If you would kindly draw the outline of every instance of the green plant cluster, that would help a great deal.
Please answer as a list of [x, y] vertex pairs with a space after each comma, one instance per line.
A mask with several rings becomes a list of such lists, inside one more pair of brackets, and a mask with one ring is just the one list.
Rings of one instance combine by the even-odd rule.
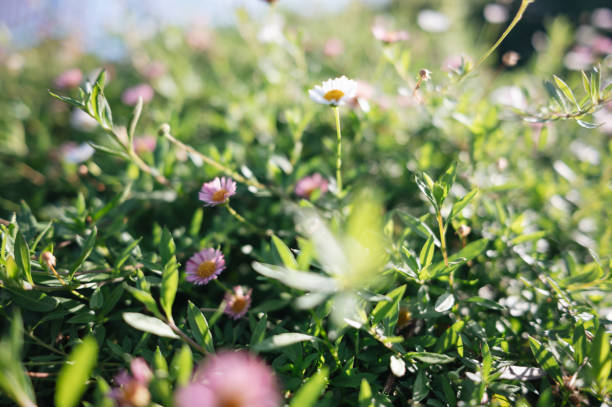
[[[6, 63], [0, 69], [0, 172], [0, 309], [2, 333], [0, 351], [0, 405], [112, 406], [113, 378], [136, 357], [143, 357], [153, 370], [149, 405], [172, 406], [174, 392], [189, 382], [195, 364], [221, 349], [244, 349], [257, 354], [274, 369], [288, 406], [564, 406], [612, 403], [610, 336], [612, 289], [612, 141], [592, 115], [612, 99], [610, 60], [586, 72], [565, 72], [561, 62], [573, 30], [562, 18], [549, 24], [550, 46], [546, 59], [550, 71], [541, 76], [530, 61], [516, 68], [490, 65], [498, 36], [471, 29], [459, 3], [445, 2], [445, 10], [455, 28], [440, 35], [413, 29], [409, 40], [386, 44], [371, 37], [372, 13], [355, 6], [338, 15], [309, 20], [272, 10], [261, 22], [239, 13], [236, 28], [196, 31], [205, 44], [195, 47], [184, 29], [170, 28], [141, 43], [128, 39], [129, 59], [110, 64], [53, 41], [20, 52], [26, 63], [18, 70]], [[307, 91], [323, 80], [343, 75], [368, 83], [369, 93], [340, 108], [343, 191], [337, 189], [337, 123], [332, 109], [309, 100]], [[204, 248], [220, 248], [228, 265], [213, 282], [197, 286], [185, 280], [187, 259]], [[226, 205], [204, 207], [197, 194], [202, 184], [222, 175], [237, 181], [238, 189]], [[235, 319], [224, 313], [228, 286], [252, 287], [252, 305], [244, 317]], [[54, 90], [53, 77], [69, 65], [96, 72], [82, 88], [65, 91]], [[120, 100], [123, 89], [148, 80], [156, 93], [151, 101], [128, 106]], [[419, 10], [401, 1], [388, 11], [389, 28], [406, 26]], [[320, 172], [330, 185], [301, 198], [294, 190], [300, 178]], [[90, 145], [96, 152], [83, 160], [67, 160], [65, 142]], [[494, 96], [513, 85], [526, 105], [510, 107]], [[279, 15], [287, 20], [273, 41], [261, 39], [262, 26], [278, 23]], [[345, 50], [336, 56], [322, 52], [331, 35], [339, 37]], [[166, 69], [160, 76], [144, 79], [143, 66], [161, 61]], [[463, 62], [448, 70], [443, 61], [464, 48]], [[147, 136], [156, 140], [154, 149], [137, 149], [137, 139]], [[95, 124], [74, 124], [77, 110], [95, 120]]]

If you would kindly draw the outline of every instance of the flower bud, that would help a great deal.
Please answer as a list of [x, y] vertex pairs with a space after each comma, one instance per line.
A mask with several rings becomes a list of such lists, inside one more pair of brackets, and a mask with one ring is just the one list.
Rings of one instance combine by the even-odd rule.
[[471, 231], [471, 227], [470, 227], [466, 225], [462, 225], [457, 229], [457, 233], [460, 237], [465, 238], [469, 235]]
[[421, 69], [419, 72], [419, 76], [421, 80], [425, 81], [429, 81], [431, 78], [431, 73], [429, 70], [425, 69]]
[[44, 251], [40, 256], [40, 260], [43, 265], [48, 268], [55, 267], [56, 263], [56, 258], [52, 253], [48, 251]]

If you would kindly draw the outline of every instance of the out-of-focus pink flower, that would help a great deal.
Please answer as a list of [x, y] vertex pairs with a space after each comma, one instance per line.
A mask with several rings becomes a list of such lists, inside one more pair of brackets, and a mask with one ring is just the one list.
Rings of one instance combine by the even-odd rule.
[[223, 177], [217, 177], [213, 180], [203, 184], [199, 193], [199, 200], [204, 202], [206, 206], [215, 206], [227, 202], [231, 196], [233, 196], [236, 192], [236, 183], [231, 178]]
[[216, 279], [221, 272], [225, 269], [225, 260], [221, 250], [210, 248], [206, 248], [194, 254], [188, 261], [186, 267], [187, 272], [186, 280], [197, 285], [202, 285], [206, 284], [211, 280]]
[[86, 161], [94, 154], [95, 150], [91, 145], [87, 143], [83, 143], [79, 145], [73, 142], [67, 142], [60, 145], [60, 150], [63, 160], [69, 163], [76, 164]]
[[227, 305], [224, 312], [229, 315], [234, 319], [238, 319], [245, 315], [250, 307], [252, 290], [242, 286], [236, 286], [233, 288], [233, 292], [227, 292], [224, 299]]
[[330, 57], [334, 57], [340, 55], [344, 52], [344, 45], [342, 41], [340, 39], [336, 38], [331, 38], [325, 43], [323, 52], [326, 56]]
[[166, 73], [167, 68], [165, 63], [161, 61], [152, 61], [152, 62], [142, 67], [141, 71], [144, 76], [148, 79], [152, 80], [160, 77]]
[[81, 70], [77, 68], [73, 68], [67, 70], [63, 72], [58, 76], [56, 77], [55, 81], [55, 85], [59, 88], [73, 88], [78, 86], [82, 82], [83, 78], [83, 74]]
[[573, 70], [586, 70], [592, 65], [594, 60], [592, 51], [588, 47], [582, 46], [576, 46], [569, 52], [565, 55], [564, 60], [564, 64], [568, 69]]
[[409, 33], [403, 30], [397, 31], [393, 31], [387, 30], [384, 26], [377, 22], [371, 29], [373, 36], [378, 40], [384, 43], [388, 44], [397, 42], [402, 41], [407, 41], [410, 37]]
[[605, 36], [599, 35], [594, 38], [592, 45], [592, 49], [595, 53], [603, 55], [612, 54], [612, 39]]
[[494, 3], [490, 3], [485, 6], [483, 12], [484, 17], [487, 22], [494, 24], [500, 24], [507, 21], [509, 15], [507, 7], [503, 5]]
[[461, 55], [451, 55], [445, 59], [442, 65], [442, 70], [449, 72], [459, 70], [464, 62], [465, 61], [467, 60], [465, 56]]
[[124, 91], [121, 97], [123, 103], [130, 105], [136, 105], [140, 97], [142, 98], [144, 103], [151, 101], [154, 95], [154, 90], [150, 85], [146, 84], [140, 84], [129, 88]]
[[594, 26], [603, 29], [608, 30], [612, 30], [612, 10], [609, 8], [599, 8], [594, 11], [591, 17], [591, 21]]
[[204, 51], [208, 50], [211, 46], [213, 42], [211, 31], [203, 24], [197, 24], [192, 27], [186, 34], [186, 41], [189, 47], [196, 51]]
[[130, 375], [127, 371], [123, 370], [115, 377], [114, 381], [117, 386], [111, 390], [109, 396], [114, 399], [119, 407], [143, 407], [148, 406], [151, 400], [151, 396], [148, 387], [149, 383], [153, 376], [151, 369], [143, 358], [134, 358], [131, 363], [130, 368], [132, 374]]
[[314, 191], [319, 190], [320, 196], [323, 196], [328, 190], [329, 186], [329, 182], [319, 173], [315, 173], [311, 175], [301, 178], [297, 183], [295, 189], [295, 194], [308, 200]]
[[245, 351], [222, 351], [208, 357], [204, 363], [197, 368], [191, 383], [177, 391], [174, 398], [176, 407], [279, 407], [282, 403], [278, 382], [271, 369], [259, 358]]
[[149, 135], [138, 137], [134, 138], [134, 148], [137, 153], [153, 152], [156, 148], [157, 138]]

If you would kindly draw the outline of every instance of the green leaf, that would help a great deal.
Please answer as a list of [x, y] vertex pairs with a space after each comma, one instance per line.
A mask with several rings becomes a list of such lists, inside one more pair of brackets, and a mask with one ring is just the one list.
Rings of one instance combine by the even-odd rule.
[[326, 293], [331, 293], [337, 291], [337, 280], [318, 273], [299, 271], [273, 265], [254, 262], [252, 265], [255, 271], [267, 277], [275, 279], [290, 287], [296, 288], [301, 290]]
[[157, 318], [134, 312], [124, 312], [122, 316], [125, 322], [129, 325], [138, 330], [154, 334], [158, 336], [177, 339], [179, 337], [173, 332], [172, 328], [161, 320]]
[[556, 84], [566, 97], [575, 105], [579, 111], [580, 107], [571, 89], [570, 88], [562, 79], [555, 75], [553, 75], [554, 80]]
[[533, 337], [529, 336], [530, 347], [534, 356], [540, 367], [541, 367], [561, 385], [563, 383], [562, 374], [561, 368], [551, 352], [546, 349], [542, 344]]
[[[449, 167], [434, 186], [434, 194], [436, 198], [438, 203], [438, 207], [441, 207], [455, 181], [456, 175], [457, 161], [453, 161]], [[436, 185], [440, 186], [440, 192], [436, 193]]]
[[275, 350], [284, 347], [298, 343], [308, 341], [313, 342], [319, 339], [318, 338], [308, 335], [300, 333], [283, 333], [267, 338], [259, 344], [255, 345], [253, 349], [258, 352], [263, 352]]
[[397, 316], [399, 312], [399, 304], [404, 295], [406, 289], [406, 285], [399, 286], [385, 295], [391, 299], [388, 301], [386, 300], [378, 302], [371, 314], [372, 320], [372, 325], [374, 326], [378, 324], [386, 318], [391, 319], [391, 317], [395, 316], [394, 321], [388, 324], [394, 327], [397, 321]]
[[447, 222], [459, 215], [464, 208], [476, 197], [479, 192], [478, 188], [471, 191], [460, 200], [455, 203], [452, 208], [449, 216]]
[[440, 248], [440, 242], [434, 231], [426, 224], [422, 220], [411, 215], [403, 211], [396, 211], [400, 216], [404, 222], [410, 229], [426, 239], [430, 237], [432, 238], [436, 246]]
[[606, 331], [604, 326], [602, 323], [597, 331], [592, 341], [589, 354], [593, 375], [602, 395], [603, 394], [612, 368], [612, 356], [610, 353], [610, 340], [609, 335]]
[[442, 294], [436, 301], [434, 308], [436, 312], [438, 312], [442, 313], [447, 311], [451, 309], [455, 303], [455, 299], [452, 293], [447, 292], [443, 294]]
[[15, 240], [15, 245], [14, 249], [15, 255], [15, 260], [19, 270], [23, 273], [23, 278], [27, 280], [30, 284], [34, 284], [32, 277], [31, 270], [31, 265], [30, 258], [29, 249], [21, 230], [18, 230]]
[[13, 301], [22, 308], [32, 311], [39, 312], [49, 312], [55, 309], [59, 304], [59, 300], [42, 292], [36, 291], [26, 291], [10, 288], [12, 287], [3, 287], [4, 290], [9, 293]]
[[143, 101], [142, 97], [139, 97], [136, 105], [133, 110], [128, 129], [128, 145], [130, 149], [133, 149], [133, 143], [135, 131], [142, 112], [143, 105]]
[[98, 349], [98, 345], [96, 341], [93, 337], [87, 337], [73, 349], [65, 363], [60, 370], [56, 383], [55, 404], [58, 407], [72, 407], [77, 406], [87, 386], [87, 382], [97, 361]]
[[425, 374], [425, 370], [421, 368], [418, 372], [417, 377], [414, 383], [413, 390], [413, 399], [416, 403], [422, 400], [428, 395], [430, 390], [428, 384], [428, 380]]
[[429, 237], [422, 249], [420, 253], [419, 260], [422, 269], [430, 265], [433, 259], [435, 247], [432, 237]]
[[438, 210], [438, 205], [436, 199], [434, 198], [433, 187], [434, 187], [433, 183], [427, 174], [423, 173], [415, 173], [415, 181], [417, 186], [430, 202], [435, 209]]
[[56, 98], [63, 102], [67, 103], [78, 108], [82, 109], [84, 108], [84, 104], [80, 101], [73, 98], [56, 94], [50, 90], [48, 90], [48, 92], [51, 96]]
[[188, 345], [184, 344], [176, 353], [171, 363], [171, 371], [172, 377], [176, 378], [176, 384], [180, 386], [186, 385], [189, 381], [192, 374], [193, 366], [193, 358], [191, 350]]
[[213, 339], [206, 318], [198, 308], [190, 301], [188, 301], [187, 319], [192, 332], [195, 337], [197, 343], [201, 345], [207, 352], [214, 353]]
[[252, 347], [259, 343], [264, 339], [266, 331], [267, 323], [267, 315], [263, 314], [262, 318], [258, 321], [255, 327], [251, 336], [250, 342], [250, 346]]
[[555, 401], [553, 396], [552, 389], [548, 386], [542, 393], [536, 405], [536, 407], [549, 407], [555, 405]]
[[178, 266], [175, 255], [175, 245], [172, 236], [168, 230], [164, 229], [159, 247], [164, 267], [162, 274], [161, 294], [160, 301], [161, 305], [164, 310], [168, 320], [172, 321], [172, 307], [175, 299], [178, 286], [179, 275]]
[[526, 242], [536, 240], [538, 240], [544, 237], [548, 234], [546, 231], [537, 231], [539, 232], [534, 232], [526, 235], [522, 235], [512, 239], [511, 244], [516, 245]]
[[69, 276], [71, 280], [75, 273], [82, 265], [91, 253], [95, 245], [97, 233], [97, 228], [94, 226], [89, 235], [85, 241], [82, 249], [81, 254], [77, 260], [73, 265], [70, 270]]
[[444, 364], [452, 362], [456, 358], [443, 354], [434, 353], [426, 352], [407, 352], [404, 356], [414, 359], [416, 359], [424, 363], [431, 364]]
[[375, 407], [373, 396], [372, 392], [371, 387], [367, 380], [365, 378], [361, 380], [358, 402], [359, 402], [358, 407]]
[[126, 153], [126, 152], [117, 148], [113, 148], [101, 145], [91, 142], [87, 143], [97, 151], [114, 156], [119, 157], [126, 160], [129, 160], [130, 158]]
[[574, 357], [577, 365], [581, 365], [588, 353], [588, 343], [586, 335], [586, 332], [582, 323], [579, 323], [575, 328], [573, 334], [573, 339]]
[[104, 300], [103, 295], [100, 289], [100, 287], [96, 287], [90, 298], [89, 304], [91, 309], [100, 309], [103, 304]]
[[482, 363], [481, 372], [482, 380], [485, 384], [489, 384], [489, 377], [491, 372], [493, 361], [490, 349], [488, 343], [483, 340], [481, 349], [482, 353]]
[[152, 313], [157, 317], [160, 318], [161, 314], [153, 297], [149, 292], [135, 288], [124, 283], [124, 288], [127, 290], [140, 302]]
[[308, 380], [297, 392], [290, 402], [290, 407], [310, 407], [315, 405], [319, 397], [326, 388], [328, 380], [328, 368], [324, 367], [313, 375]]
[[293, 254], [287, 245], [279, 238], [275, 235], [272, 235], [272, 240], [275, 249], [285, 267], [296, 270], [298, 269], [298, 264]]
[[581, 71], [583, 88], [584, 88], [585, 92], [590, 96], [591, 95], [591, 91], [589, 79], [584, 71]]

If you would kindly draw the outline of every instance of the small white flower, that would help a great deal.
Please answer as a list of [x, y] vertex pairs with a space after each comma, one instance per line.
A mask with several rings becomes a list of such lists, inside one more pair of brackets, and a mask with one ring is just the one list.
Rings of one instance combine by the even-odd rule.
[[334, 106], [344, 105], [348, 101], [356, 96], [357, 88], [357, 82], [346, 77], [345, 76], [325, 81], [320, 85], [315, 86], [314, 88], [309, 90], [309, 95], [312, 100], [318, 103]]

